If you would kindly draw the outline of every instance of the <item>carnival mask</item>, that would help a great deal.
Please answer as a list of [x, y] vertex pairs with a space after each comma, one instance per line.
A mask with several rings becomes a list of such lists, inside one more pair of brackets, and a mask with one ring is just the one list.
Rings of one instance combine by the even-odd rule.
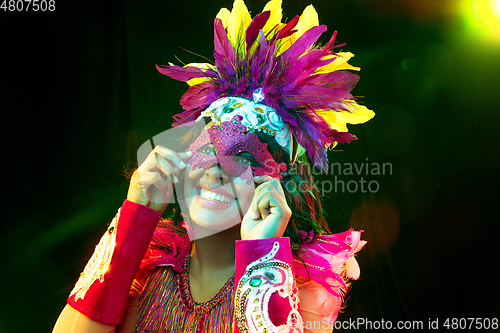
[[[247, 127], [241, 124], [242, 116], [236, 115], [229, 121], [222, 122], [220, 125], [214, 125], [208, 129], [204, 129], [199, 137], [190, 145], [189, 150], [193, 151], [193, 155], [189, 161], [193, 169], [198, 168], [209, 169], [214, 163], [218, 163], [227, 175], [245, 178], [250, 185], [254, 176], [268, 175], [274, 178], [282, 178], [280, 173], [286, 171], [287, 167], [284, 163], [278, 164], [267, 150], [267, 144], [260, 142], [256, 134], [248, 132]], [[213, 152], [202, 148], [210, 147], [211, 143], [215, 148]]]

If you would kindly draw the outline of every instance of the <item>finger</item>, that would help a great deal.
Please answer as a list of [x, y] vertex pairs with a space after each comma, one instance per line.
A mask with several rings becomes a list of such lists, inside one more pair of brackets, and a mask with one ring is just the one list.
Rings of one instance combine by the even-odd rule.
[[280, 215], [283, 209], [281, 208], [285, 203], [282, 198], [276, 190], [271, 192], [267, 192], [258, 203], [258, 209], [263, 219], [264, 219], [271, 214]]
[[158, 154], [155, 154], [156, 167], [162, 172], [164, 173], [163, 179], [167, 179], [167, 176], [173, 175], [172, 179], [176, 180], [176, 176], [174, 174], [176, 170], [175, 169], [164, 157]]
[[152, 192], [152, 196], [150, 200], [152, 203], [156, 203], [160, 204], [165, 203], [170, 203], [174, 202], [172, 200], [173, 188], [172, 182], [170, 177], [167, 177], [167, 179], [160, 178], [150, 188]]
[[188, 152], [183, 152], [179, 153], [180, 158], [184, 161], [189, 160], [193, 155], [193, 151], [186, 151]]
[[145, 198], [150, 202], [159, 204], [172, 202], [171, 200], [173, 192], [173, 187], [172, 180], [170, 175], [165, 176], [159, 172], [150, 172], [148, 173], [141, 174], [141, 179], [142, 191]]
[[269, 180], [264, 182], [257, 186], [255, 193], [255, 195], [256, 195], [262, 191], [267, 191], [269, 186], [273, 188], [284, 197], [284, 192], [279, 180], [276, 178], [272, 178]]
[[167, 187], [164, 184], [171, 181], [169, 175], [165, 180], [163, 177], [159, 172], [150, 172], [146, 171], [139, 174], [140, 183], [140, 187], [144, 189], [148, 189], [150, 187], [156, 184], [158, 188], [163, 188]]
[[168, 161], [179, 169], [182, 169], [186, 167], [186, 163], [183, 160], [179, 153], [176, 152], [172, 150], [159, 145], [153, 149], [153, 152], [155, 152], [162, 156], [164, 159], [168, 160]]
[[253, 179], [257, 179], [256, 183], [257, 181], [261, 181], [261, 182], [257, 188], [261, 187], [265, 184], [269, 184], [273, 186], [280, 194], [284, 196], [284, 191], [280, 181], [278, 178], [273, 178], [269, 176], [265, 175], [263, 176], [256, 177]]
[[269, 183], [264, 183], [266, 184], [262, 184], [257, 188], [252, 201], [252, 208], [254, 219], [259, 219], [260, 217], [264, 218], [268, 216], [269, 210], [269, 202], [264, 200], [266, 196], [270, 193], [272, 193], [277, 196], [281, 196], [279, 192], [275, 189], [273, 185]]
[[[167, 180], [167, 178], [170, 183], [172, 180], [176, 183], [179, 179], [174, 175], [175, 169], [170, 163], [157, 153], [153, 152], [146, 160], [143, 164], [141, 164], [137, 170], [140, 176], [141, 182], [144, 182], [145, 180], [150, 178], [152, 174], [158, 173], [162, 179]], [[145, 183], [149, 186], [155, 183], [149, 180]]]
[[263, 175], [259, 176], [255, 176], [254, 178], [254, 182], [258, 184], [261, 184], [268, 181], [272, 180], [273, 178], [268, 175]]

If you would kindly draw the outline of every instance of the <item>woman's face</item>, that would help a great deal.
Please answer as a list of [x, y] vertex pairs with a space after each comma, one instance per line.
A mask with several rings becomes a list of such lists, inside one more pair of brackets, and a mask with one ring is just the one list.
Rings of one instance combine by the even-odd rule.
[[[208, 134], [208, 129], [214, 124], [210, 122], [190, 148], [195, 154], [186, 168], [184, 183], [185, 198], [191, 219], [197, 226], [201, 227], [211, 234], [230, 228], [240, 223], [250, 206], [254, 195], [255, 189], [251, 167], [260, 167], [260, 165], [248, 151], [242, 151], [235, 154], [232, 148], [242, 143], [229, 140], [220, 140]], [[196, 238], [205, 236], [197, 232]], [[219, 143], [212, 142], [214, 140]]]
[[[240, 223], [251, 205], [255, 190], [254, 182], [249, 183], [240, 177], [231, 176], [226, 174], [219, 164], [216, 163], [207, 169], [201, 168], [193, 168], [189, 163], [186, 169], [184, 184], [186, 202], [191, 219], [199, 226], [205, 229], [209, 229], [215, 233], [229, 228]], [[209, 154], [215, 154], [215, 150], [212, 144], [202, 148], [204, 153]]]
[[[247, 128], [240, 123], [241, 119], [237, 115], [229, 122], [224, 122], [219, 126], [212, 127], [213, 123], [209, 123], [197, 139], [191, 144], [189, 149], [194, 153], [187, 166], [185, 177], [185, 198], [190, 217], [196, 225], [206, 230], [211, 234], [227, 229], [241, 222], [251, 204], [255, 191], [254, 176], [268, 175], [272, 177], [280, 177], [280, 172], [286, 170], [286, 165], [276, 163], [271, 155], [267, 150], [267, 145], [260, 142], [256, 134], [248, 133]], [[196, 233], [195, 238], [203, 237], [207, 234], [202, 236]]]

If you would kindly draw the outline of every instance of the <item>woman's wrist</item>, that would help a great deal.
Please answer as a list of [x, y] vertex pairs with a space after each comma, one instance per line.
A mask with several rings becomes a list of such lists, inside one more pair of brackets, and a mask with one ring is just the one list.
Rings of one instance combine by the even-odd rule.
[[125, 200], [94, 252], [67, 301], [70, 306], [97, 322], [113, 325], [119, 324], [126, 307], [128, 295], [131, 285], [158, 223], [161, 218], [161, 214], [146, 207], [128, 200]]

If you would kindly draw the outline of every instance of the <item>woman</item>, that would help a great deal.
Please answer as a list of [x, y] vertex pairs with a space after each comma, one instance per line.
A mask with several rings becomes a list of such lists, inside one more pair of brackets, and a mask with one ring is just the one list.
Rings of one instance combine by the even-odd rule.
[[[322, 213], [320, 199], [310, 172], [309, 160], [318, 168], [327, 169], [326, 148], [355, 139], [347, 130], [346, 123], [361, 123], [373, 118], [373, 112], [357, 104], [350, 93], [359, 77], [344, 70], [359, 70], [347, 64], [352, 53], [333, 53], [335, 34], [323, 48], [313, 45], [326, 27], [319, 25], [316, 12], [311, 5], [287, 24], [281, 23], [281, 0], [271, 0], [253, 20], [242, 0], [236, 0], [232, 11], [222, 8], [215, 21], [215, 64], [195, 64], [157, 67], [160, 72], [191, 86], [180, 101], [185, 111], [176, 116], [176, 125], [190, 129], [183, 142], [186, 146], [172, 149], [157, 145], [132, 176], [127, 199], [111, 223], [71, 294], [54, 330], [60, 332], [331, 332], [347, 287], [345, 279], [359, 277], [359, 268], [353, 256], [364, 245], [359, 232], [349, 231], [331, 236]], [[158, 223], [167, 209], [169, 218]]]

